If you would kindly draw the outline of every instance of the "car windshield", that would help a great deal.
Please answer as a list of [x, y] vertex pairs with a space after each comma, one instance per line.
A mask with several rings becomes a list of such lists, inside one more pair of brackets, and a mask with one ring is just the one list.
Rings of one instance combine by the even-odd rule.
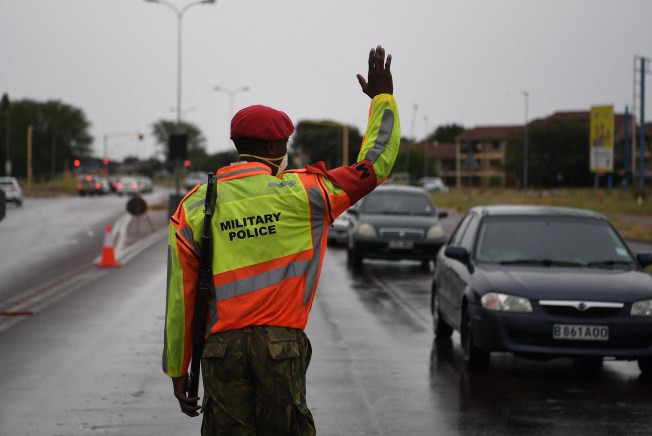
[[410, 192], [389, 192], [375, 191], [367, 196], [361, 206], [361, 212], [371, 214], [410, 215], [418, 215], [431, 216], [435, 214], [435, 209], [426, 193]]
[[607, 268], [633, 267], [633, 260], [627, 248], [611, 226], [601, 220], [560, 217], [487, 217], [482, 222], [477, 241], [475, 255], [477, 261], [486, 263], [555, 266], [573, 266]]

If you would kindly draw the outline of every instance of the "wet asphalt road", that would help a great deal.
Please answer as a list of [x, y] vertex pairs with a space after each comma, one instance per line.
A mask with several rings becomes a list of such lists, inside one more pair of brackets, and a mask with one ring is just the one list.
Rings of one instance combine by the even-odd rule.
[[[641, 379], [634, 362], [606, 362], [601, 371], [590, 372], [571, 359], [535, 362], [500, 354], [492, 355], [492, 364], [487, 372], [468, 374], [462, 369], [459, 337], [454, 334], [452, 342], [438, 346], [433, 341], [429, 303], [431, 273], [421, 269], [418, 263], [366, 261], [358, 272], [347, 269], [345, 249], [335, 247], [328, 250], [307, 331], [313, 346], [313, 358], [308, 374], [308, 401], [320, 435], [652, 435], [652, 383]], [[62, 294], [28, 316], [0, 331], [0, 435], [15, 436], [27, 435], [156, 435], [199, 434], [200, 421], [182, 416], [172, 395], [171, 384], [160, 370], [164, 300], [166, 246], [164, 236], [116, 269], [91, 269]]]

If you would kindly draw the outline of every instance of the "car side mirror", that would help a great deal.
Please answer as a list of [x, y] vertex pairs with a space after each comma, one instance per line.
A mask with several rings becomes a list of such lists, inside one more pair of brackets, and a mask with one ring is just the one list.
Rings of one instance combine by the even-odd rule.
[[448, 212], [446, 211], [442, 211], [438, 212], [438, 218], [440, 219], [447, 218], [448, 216]]
[[465, 248], [457, 246], [447, 246], [444, 252], [445, 256], [459, 261], [465, 264], [468, 262], [468, 252]]
[[639, 253], [641, 254], [637, 254], [637, 258], [642, 267], [644, 268], [648, 266], [652, 265], [652, 253]]

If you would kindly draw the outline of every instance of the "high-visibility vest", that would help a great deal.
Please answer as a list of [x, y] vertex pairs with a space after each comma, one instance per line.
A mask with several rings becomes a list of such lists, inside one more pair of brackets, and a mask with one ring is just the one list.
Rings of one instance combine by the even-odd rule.
[[[391, 95], [383, 94], [372, 100], [369, 122], [357, 164], [328, 171], [323, 164], [285, 172], [279, 177], [273, 176], [269, 167], [258, 162], [241, 162], [219, 169], [217, 173], [217, 202], [211, 225], [213, 241], [212, 266], [214, 286], [209, 295], [205, 335], [252, 325], [271, 325], [305, 329], [319, 279], [323, 257], [326, 249], [328, 225], [362, 196], [371, 191], [388, 176], [397, 154], [400, 140], [400, 126], [396, 104]], [[170, 221], [165, 342], [163, 370], [172, 377], [184, 375], [189, 365], [192, 343], [192, 322], [199, 265], [200, 243], [203, 227], [206, 184], [196, 186], [182, 201]]]

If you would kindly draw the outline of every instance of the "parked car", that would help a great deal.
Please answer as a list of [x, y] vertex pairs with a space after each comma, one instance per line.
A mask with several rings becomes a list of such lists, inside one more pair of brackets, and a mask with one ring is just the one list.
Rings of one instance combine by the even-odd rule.
[[345, 245], [347, 241], [348, 237], [348, 230], [350, 222], [350, 216], [347, 211], [336, 218], [331, 225], [328, 231], [328, 243], [332, 245], [340, 244]]
[[81, 196], [90, 195], [102, 195], [106, 194], [110, 192], [110, 186], [107, 180], [95, 175], [86, 174], [79, 176], [76, 187], [79, 195]]
[[391, 259], [404, 259], [421, 260], [424, 267], [429, 267], [431, 261], [435, 259], [440, 248], [446, 241], [445, 234], [438, 219], [448, 216], [447, 212], [438, 212], [429, 195], [424, 189], [411, 186], [382, 184], [349, 209], [348, 213], [351, 223], [348, 228], [348, 261], [351, 266], [356, 267], [360, 266], [364, 258]]
[[136, 195], [140, 193], [140, 190], [138, 181], [135, 177], [127, 176], [122, 176], [118, 181], [115, 186], [116, 186], [116, 193], [121, 196], [124, 195]]
[[4, 191], [5, 197], [5, 202], [11, 202], [20, 207], [22, 204], [23, 199], [22, 190], [16, 178], [6, 176], [8, 177], [0, 177], [0, 189]]
[[447, 193], [448, 192], [448, 188], [444, 183], [442, 179], [438, 177], [422, 177], [418, 182], [419, 185], [428, 191]]
[[184, 181], [184, 188], [188, 191], [198, 184], [202, 184], [207, 182], [207, 173], [195, 171], [196, 172], [190, 172], [187, 176]]
[[532, 358], [577, 357], [589, 364], [601, 365], [604, 357], [637, 361], [642, 373], [652, 373], [652, 276], [643, 271], [644, 267], [652, 264], [652, 254], [633, 254], [617, 231], [604, 216], [584, 209], [537, 206], [485, 206], [472, 208], [460, 222], [446, 245], [437, 256], [432, 291], [431, 305], [435, 335], [438, 340], [447, 340], [455, 329], [460, 332], [464, 361], [469, 369], [487, 367], [491, 352], [501, 351]]

